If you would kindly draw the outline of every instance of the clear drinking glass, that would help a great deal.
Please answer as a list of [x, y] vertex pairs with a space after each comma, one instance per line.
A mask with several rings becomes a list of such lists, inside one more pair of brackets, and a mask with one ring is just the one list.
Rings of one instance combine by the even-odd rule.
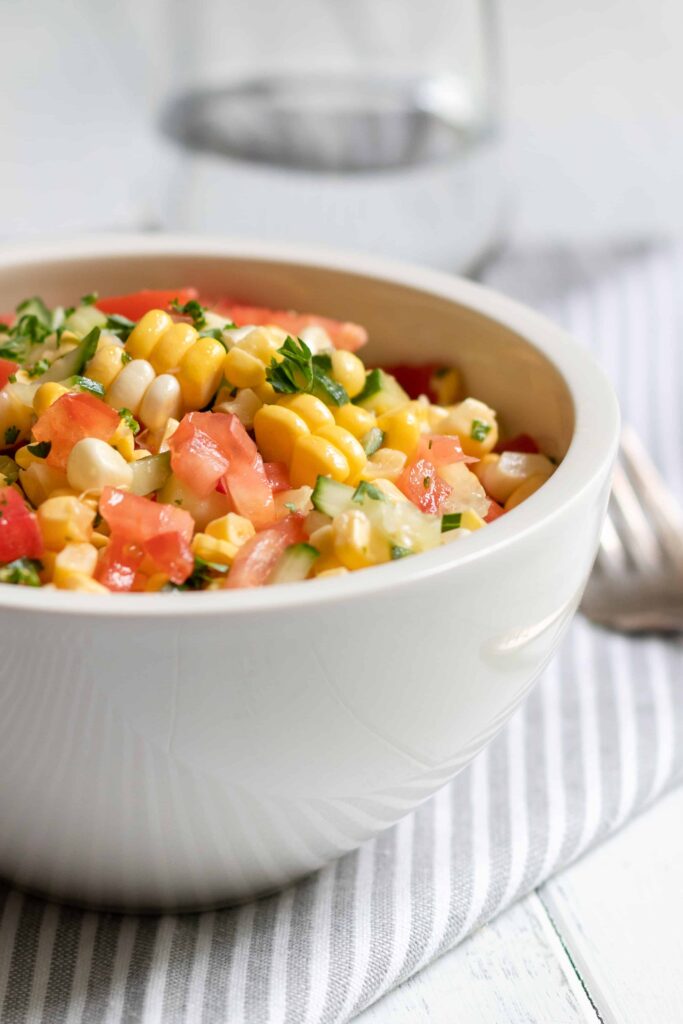
[[386, 254], [455, 270], [468, 269], [498, 238], [502, 200], [494, 0], [293, 0], [268, 4], [255, 0], [198, 0], [175, 11], [172, 91], [169, 87], [162, 122], [165, 135], [173, 141], [176, 165], [163, 216], [165, 226], [248, 238], [315, 243]]

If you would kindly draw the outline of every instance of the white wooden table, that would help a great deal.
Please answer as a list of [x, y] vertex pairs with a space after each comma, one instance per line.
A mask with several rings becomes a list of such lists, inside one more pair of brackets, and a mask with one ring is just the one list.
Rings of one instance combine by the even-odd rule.
[[533, 893], [358, 1017], [357, 1024], [562, 1024], [683, 1024], [683, 789], [677, 789], [597, 849]]

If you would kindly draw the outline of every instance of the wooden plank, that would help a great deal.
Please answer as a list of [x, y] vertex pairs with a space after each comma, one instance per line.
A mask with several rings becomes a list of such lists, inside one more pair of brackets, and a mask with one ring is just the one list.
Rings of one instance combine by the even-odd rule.
[[681, 1024], [683, 1017], [683, 789], [677, 789], [599, 848], [541, 888], [540, 896], [604, 1024]]
[[357, 1017], [356, 1024], [504, 1024], [598, 1024], [598, 1018], [583, 989], [538, 897], [532, 894]]

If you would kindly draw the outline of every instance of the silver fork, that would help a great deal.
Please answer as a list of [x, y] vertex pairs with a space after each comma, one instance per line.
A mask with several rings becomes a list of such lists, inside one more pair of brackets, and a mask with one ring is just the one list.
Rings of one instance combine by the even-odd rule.
[[627, 632], [683, 632], [683, 513], [633, 430], [626, 426], [622, 433], [620, 455], [615, 471], [609, 509], [603, 530], [598, 556], [581, 604], [581, 610], [588, 618], [606, 627]]

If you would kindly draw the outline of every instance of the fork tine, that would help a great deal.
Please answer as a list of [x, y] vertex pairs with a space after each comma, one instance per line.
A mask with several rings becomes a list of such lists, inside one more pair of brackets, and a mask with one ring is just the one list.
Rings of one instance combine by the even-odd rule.
[[621, 451], [625, 467], [634, 484], [640, 500], [649, 518], [652, 522], [660, 544], [663, 549], [679, 568], [683, 570], [683, 514], [676, 500], [669, 490], [636, 433], [627, 425], [622, 432]]
[[627, 553], [637, 568], [646, 572], [656, 570], [661, 560], [654, 530], [622, 465], [617, 463], [614, 474], [612, 488], [612, 500], [619, 514], [619, 533]]

